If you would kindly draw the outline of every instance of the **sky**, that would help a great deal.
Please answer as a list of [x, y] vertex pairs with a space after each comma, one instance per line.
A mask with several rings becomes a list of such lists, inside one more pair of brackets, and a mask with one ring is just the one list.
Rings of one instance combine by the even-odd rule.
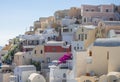
[[25, 31], [29, 30], [29, 27], [32, 26], [33, 26], [34, 21], [38, 20], [40, 17], [44, 17], [53, 16], [55, 11], [59, 10], [68, 9], [71, 7], [80, 7], [82, 3], [83, 4], [97, 5], [104, 4], [109, 4], [114, 3], [112, 4], [120, 5], [120, 0], [0, 0], [0, 46], [3, 46], [8, 43], [8, 40], [13, 38], [21, 34], [24, 34]]

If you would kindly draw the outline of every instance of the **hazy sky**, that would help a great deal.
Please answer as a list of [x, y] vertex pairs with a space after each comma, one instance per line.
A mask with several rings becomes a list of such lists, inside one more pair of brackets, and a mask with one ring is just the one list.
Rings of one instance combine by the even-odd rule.
[[56, 10], [69, 9], [67, 8], [74, 7], [80, 7], [82, 3], [83, 4], [90, 4], [94, 5], [105, 4], [109, 4], [113, 3], [117, 5], [120, 5], [120, 0], [0, 0], [0, 29], [1, 27], [0, 34], [0, 45], [3, 46], [6, 44], [7, 44], [8, 40], [20, 34], [24, 34], [25, 30], [29, 28], [29, 26], [32, 26], [34, 21], [39, 19], [39, 17], [45, 17], [53, 15]]

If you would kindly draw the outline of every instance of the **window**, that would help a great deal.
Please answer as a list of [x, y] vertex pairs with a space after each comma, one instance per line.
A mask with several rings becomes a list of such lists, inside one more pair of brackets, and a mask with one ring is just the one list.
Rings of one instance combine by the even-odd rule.
[[94, 10], [95, 9], [90, 10], [93, 12]]
[[113, 79], [113, 82], [117, 82], [116, 78], [114, 81]]
[[63, 29], [63, 32], [69, 32], [69, 29]]
[[108, 8], [107, 10], [106, 8], [106, 12], [109, 12]]
[[84, 29], [82, 27], [82, 32], [84, 32]]
[[88, 11], [88, 9], [85, 10]]
[[81, 37], [81, 36], [79, 33], [79, 41]]
[[107, 52], [107, 60], [109, 60], [109, 52]]
[[19, 79], [21, 80], [21, 75]]
[[87, 39], [87, 34], [85, 34], [85, 39]]
[[76, 47], [74, 47], [74, 50], [76, 50]]
[[66, 74], [64, 72], [63, 77], [64, 78], [66, 78]]
[[71, 31], [72, 33], [72, 28]]
[[43, 54], [43, 52], [44, 51], [40, 50], [40, 53]]
[[81, 34], [81, 41], [84, 41], [84, 34]]
[[86, 18], [84, 18], [84, 22], [86, 22]]
[[48, 37], [48, 41], [50, 41], [50, 37]]
[[79, 47], [76, 48], [79, 49]]
[[89, 56], [92, 56], [92, 51], [89, 51]]
[[82, 50], [84, 48], [81, 47], [80, 49]]
[[50, 63], [50, 57], [47, 57], [47, 63]]
[[39, 43], [38, 39], [36, 42], [37, 46]]
[[34, 54], [36, 54], [36, 50], [35, 49]]

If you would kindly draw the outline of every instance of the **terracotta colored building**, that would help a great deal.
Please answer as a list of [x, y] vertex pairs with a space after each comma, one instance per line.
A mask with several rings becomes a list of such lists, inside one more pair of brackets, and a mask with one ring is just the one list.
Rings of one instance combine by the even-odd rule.
[[62, 55], [63, 57], [64, 53], [69, 52], [71, 52], [71, 46], [66, 44], [64, 41], [50, 41], [46, 43], [44, 47], [45, 55], [47, 62], [51, 62], [53, 60], [58, 60]]

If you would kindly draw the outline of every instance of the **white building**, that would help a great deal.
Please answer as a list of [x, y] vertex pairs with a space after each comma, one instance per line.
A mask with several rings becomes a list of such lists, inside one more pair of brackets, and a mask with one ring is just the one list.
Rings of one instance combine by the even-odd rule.
[[[50, 77], [49, 75], [50, 79], [49, 82], [66, 82], [67, 78], [67, 72], [70, 68], [71, 70], [72, 65], [71, 67], [72, 61], [73, 60], [69, 60], [65, 63], [60, 64], [58, 65], [59, 66], [55, 65], [55, 63], [49, 66], [50, 70]], [[56, 61], [56, 63], [57, 63], [57, 62]]]
[[61, 26], [68, 26], [75, 23], [76, 19], [74, 18], [75, 19], [63, 18], [61, 21]]
[[74, 37], [74, 33], [77, 29], [78, 27], [79, 29], [79, 25], [77, 24], [73, 24], [66, 27], [64, 27], [61, 29], [62, 39], [62, 40], [67, 42], [70, 43], [71, 43], [72, 40], [73, 42], [75, 35]]
[[85, 49], [84, 46], [84, 41], [72, 41], [71, 49], [73, 53], [75, 51], [80, 51]]
[[48, 28], [44, 30], [42, 34], [42, 35], [45, 39], [46, 42], [52, 40], [56, 40], [56, 37], [58, 37], [58, 33], [54, 30], [56, 29], [50, 28]]
[[17, 76], [17, 81], [20, 82], [26, 82], [28, 78], [32, 73], [36, 73], [36, 68], [32, 65], [21, 65], [23, 66], [19, 66], [15, 67], [14, 72], [14, 76]]
[[32, 51], [33, 49], [33, 47], [34, 49], [36, 45], [42, 44], [45, 40], [43, 36], [37, 35], [20, 35], [19, 38], [22, 43], [23, 47], [25, 50], [26, 51]]

